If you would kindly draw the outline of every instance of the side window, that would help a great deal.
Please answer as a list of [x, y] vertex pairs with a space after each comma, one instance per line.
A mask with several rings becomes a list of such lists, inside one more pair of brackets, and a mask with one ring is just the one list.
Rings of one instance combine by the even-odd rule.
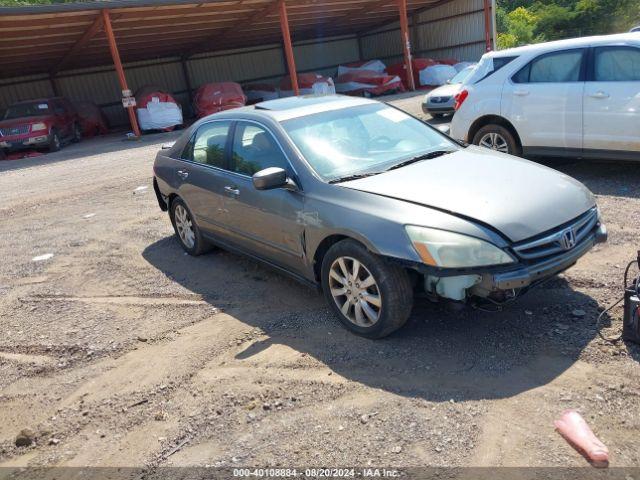
[[230, 126], [230, 122], [211, 122], [200, 127], [195, 135], [185, 148], [182, 155], [182, 158], [209, 165], [221, 168], [225, 168], [225, 148], [228, 136]]
[[595, 49], [594, 76], [594, 81], [607, 82], [621, 82], [640, 81], [640, 48], [627, 47], [622, 46], [618, 47], [601, 47]]
[[580, 78], [584, 49], [563, 51], [544, 55], [535, 59], [513, 76], [512, 79], [515, 83], [557, 83], [578, 82]]
[[250, 123], [238, 122], [234, 136], [232, 160], [230, 169], [234, 172], [250, 176], [261, 170], [270, 167], [278, 167], [290, 171], [289, 165], [287, 160], [274, 138], [273, 135], [260, 126]]

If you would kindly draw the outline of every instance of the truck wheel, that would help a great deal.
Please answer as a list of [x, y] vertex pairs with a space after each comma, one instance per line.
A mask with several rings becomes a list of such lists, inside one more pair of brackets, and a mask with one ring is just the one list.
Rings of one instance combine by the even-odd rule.
[[352, 240], [343, 240], [333, 245], [323, 258], [321, 275], [324, 295], [332, 310], [344, 326], [353, 333], [368, 338], [377, 339], [387, 336], [404, 325], [409, 317], [413, 303], [413, 292], [408, 274], [403, 268], [392, 264], [368, 251], [364, 246]]
[[82, 130], [79, 124], [75, 123], [73, 127], [73, 131], [72, 142], [74, 143], [78, 143], [81, 141], [82, 137]]
[[484, 126], [478, 130], [472, 141], [473, 144], [501, 152], [513, 155], [521, 155], [522, 150], [514, 135], [506, 128], [497, 124], [490, 124]]
[[60, 137], [57, 131], [53, 129], [50, 135], [49, 148], [50, 153], [51, 152], [56, 152], [60, 150], [61, 146], [61, 142]]

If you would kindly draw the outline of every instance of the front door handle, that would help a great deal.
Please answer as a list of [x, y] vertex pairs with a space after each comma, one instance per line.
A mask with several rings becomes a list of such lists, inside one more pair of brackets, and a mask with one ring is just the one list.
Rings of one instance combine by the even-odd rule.
[[237, 196], [240, 195], [240, 191], [237, 187], [231, 186], [225, 186], [224, 189], [226, 193]]
[[605, 99], [610, 97], [610, 95], [603, 91], [599, 91], [588, 95], [591, 97], [597, 99]]
[[514, 93], [517, 96], [525, 96], [529, 95], [530, 92], [527, 90], [515, 90]]
[[178, 169], [177, 174], [181, 179], [185, 180], [189, 176], [189, 172], [188, 172], [184, 170], [179, 170]]

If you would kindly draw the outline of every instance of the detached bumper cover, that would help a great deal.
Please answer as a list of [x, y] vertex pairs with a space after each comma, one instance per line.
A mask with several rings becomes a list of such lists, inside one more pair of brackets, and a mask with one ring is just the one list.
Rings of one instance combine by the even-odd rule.
[[608, 234], [605, 226], [600, 224], [594, 233], [587, 238], [581, 243], [565, 254], [548, 259], [541, 262], [506, 272], [495, 273], [491, 275], [491, 282], [494, 290], [508, 290], [517, 289], [529, 286], [539, 281], [553, 276], [567, 269], [577, 262], [580, 257], [584, 256], [595, 244], [607, 242]]

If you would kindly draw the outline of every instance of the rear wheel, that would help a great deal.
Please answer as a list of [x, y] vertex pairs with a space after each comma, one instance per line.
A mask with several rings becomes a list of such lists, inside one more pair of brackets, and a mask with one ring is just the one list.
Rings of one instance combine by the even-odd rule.
[[490, 124], [481, 128], [475, 135], [472, 141], [473, 144], [497, 151], [504, 153], [515, 155], [520, 155], [522, 150], [517, 140], [511, 131], [501, 125], [495, 124]]
[[176, 198], [171, 202], [170, 213], [171, 221], [176, 235], [182, 247], [189, 255], [196, 256], [203, 254], [211, 248], [203, 237], [199, 228], [196, 224], [190, 211], [182, 199]]
[[384, 260], [370, 252], [360, 244], [351, 240], [344, 240], [333, 245], [324, 257], [322, 267], [322, 284], [324, 295], [332, 310], [344, 326], [354, 333], [369, 338], [377, 339], [387, 336], [404, 325], [409, 317], [413, 303], [413, 293], [409, 277], [405, 270]]
[[60, 137], [57, 131], [53, 130], [50, 135], [49, 146], [49, 148], [48, 146], [50, 152], [56, 152], [60, 150], [61, 146], [61, 142]]

